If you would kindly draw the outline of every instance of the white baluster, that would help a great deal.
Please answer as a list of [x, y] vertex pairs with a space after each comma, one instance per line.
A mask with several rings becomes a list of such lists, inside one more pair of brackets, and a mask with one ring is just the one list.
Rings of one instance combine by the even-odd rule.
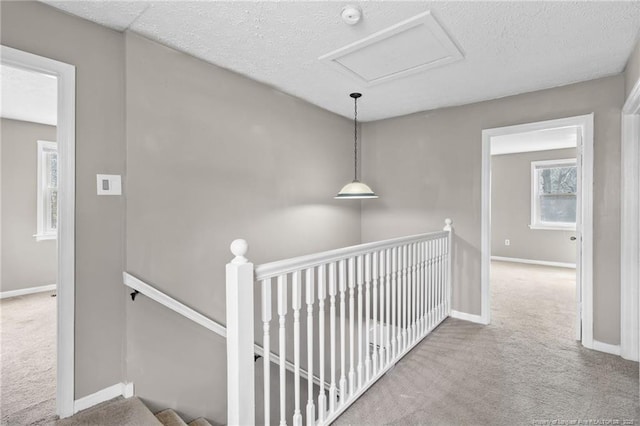
[[326, 404], [325, 385], [325, 309], [326, 287], [326, 274], [325, 265], [320, 265], [317, 270], [318, 278], [318, 293], [319, 311], [318, 315], [319, 329], [319, 386], [320, 386], [318, 398], [318, 422], [322, 423], [324, 420], [327, 408]]
[[367, 382], [371, 377], [371, 367], [370, 344], [370, 334], [369, 332], [370, 328], [371, 297], [370, 293], [371, 277], [371, 264], [370, 253], [365, 253], [365, 286], [366, 291], [365, 298], [365, 323], [366, 331], [365, 335], [366, 349], [365, 369]]
[[430, 242], [426, 241], [424, 245], [424, 264], [425, 286], [425, 319], [424, 317], [425, 325], [425, 333], [429, 331], [429, 305], [430, 301], [429, 296], [430, 286], [429, 263], [429, 252]]
[[434, 278], [433, 285], [434, 296], [433, 311], [433, 322], [432, 327], [436, 327], [437, 317], [437, 304], [438, 298], [437, 300], [438, 294], [437, 290], [438, 280], [437, 268], [438, 256], [438, 244], [437, 239], [433, 241], [434, 249], [433, 264], [432, 266]]
[[418, 287], [417, 264], [417, 244], [412, 244], [412, 254], [411, 258], [412, 264], [412, 329], [413, 341], [417, 340], [418, 334], [417, 323], [418, 317], [417, 313], [418, 305], [417, 303], [419, 299], [418, 294]]
[[355, 273], [355, 259], [351, 257], [348, 261], [349, 274], [348, 277], [349, 299], [349, 348], [350, 346], [349, 355], [350, 363], [348, 379], [349, 387], [349, 395], [355, 395], [356, 383], [355, 358], [355, 288], [356, 284]]
[[372, 254], [372, 270], [373, 292], [373, 322], [374, 326], [373, 341], [372, 368], [372, 374], [376, 374], [378, 370], [379, 365], [378, 360], [378, 335], [377, 330], [380, 325], [377, 315], [378, 309], [378, 293], [377, 289], [378, 279], [378, 257], [374, 254]]
[[392, 318], [393, 324], [392, 331], [393, 329], [392, 342], [393, 358], [396, 358], [399, 352], [398, 347], [398, 328], [399, 324], [398, 317], [398, 294], [399, 296], [398, 287], [398, 272], [398, 251], [396, 247], [392, 247]]
[[263, 332], [263, 346], [264, 350], [263, 357], [263, 370], [264, 416], [264, 424], [267, 426], [270, 424], [270, 322], [272, 317], [271, 306], [271, 278], [262, 280], [262, 310]]
[[280, 426], [286, 426], [286, 330], [287, 298], [287, 286], [286, 275], [281, 275], [277, 277], [278, 295], [279, 334], [279, 355], [280, 401]]
[[402, 248], [402, 287], [403, 299], [402, 303], [403, 317], [402, 347], [403, 352], [407, 347], [408, 321], [408, 275], [407, 271], [408, 267], [408, 249], [406, 244]]
[[430, 300], [429, 298], [430, 290], [429, 267], [428, 259], [429, 257], [429, 241], [425, 241], [424, 246], [424, 265], [423, 267], [424, 271], [425, 293], [424, 298], [425, 302], [424, 315], [424, 327], [425, 333], [429, 333], [429, 304]]
[[357, 375], [358, 381], [357, 387], [360, 388], [363, 384], [363, 318], [363, 261], [362, 256], [357, 256], [357, 271], [356, 271], [358, 291], [358, 317], [357, 340], [358, 352]]
[[313, 400], [313, 314], [314, 292], [314, 272], [313, 268], [310, 268], [305, 271], [305, 296], [307, 307], [307, 373], [308, 395], [308, 399], [306, 407], [306, 425], [315, 425], [315, 408]]
[[384, 282], [385, 273], [384, 270], [385, 264], [384, 259], [384, 255], [383, 251], [372, 254], [377, 258], [379, 258], [379, 272], [380, 280], [379, 278], [380, 290], [380, 299], [379, 303], [380, 309], [380, 315], [379, 322], [380, 326], [378, 330], [379, 334], [379, 338], [378, 342], [379, 352], [378, 359], [380, 364], [379, 368], [382, 369], [384, 366], [384, 331], [385, 327], [384, 312], [384, 287], [385, 289]]
[[429, 329], [432, 329], [434, 326], [434, 312], [435, 304], [434, 299], [435, 293], [434, 289], [435, 285], [435, 272], [434, 274], [435, 266], [434, 260], [435, 256], [435, 244], [434, 240], [430, 240], [429, 243]]
[[340, 405], [344, 405], [346, 403], [348, 394], [346, 374], [346, 300], [346, 290], [345, 261], [340, 259], [339, 264], [339, 281], [340, 303], [340, 337], [341, 341], [340, 343], [341, 367], [339, 384], [340, 398]]
[[407, 338], [408, 342], [413, 342], [414, 338], [415, 324], [413, 321], [413, 316], [415, 313], [415, 307], [413, 303], [416, 299], [415, 286], [414, 288], [415, 282], [413, 272], [413, 244], [409, 244], [407, 247], [407, 261], [408, 267], [407, 274], [409, 278], [407, 296], [409, 300], [409, 328], [407, 331]]
[[426, 324], [425, 320], [426, 314], [426, 288], [425, 265], [425, 260], [426, 242], [422, 241], [420, 244], [420, 284], [421, 288], [420, 301], [421, 306], [420, 309], [420, 334], [423, 335], [426, 333]]
[[337, 394], [336, 377], [336, 326], [335, 322], [336, 316], [336, 302], [335, 302], [337, 291], [335, 263], [329, 263], [329, 284], [330, 306], [330, 351], [331, 373], [331, 381], [329, 391], [329, 408], [330, 412], [334, 412], [336, 409]]
[[385, 254], [386, 268], [385, 266], [386, 278], [385, 277], [386, 285], [385, 287], [386, 291], [386, 321], [387, 321], [385, 346], [386, 348], [386, 363], [391, 363], [392, 355], [390, 343], [390, 338], [392, 325], [391, 308], [391, 289], [392, 285], [391, 278], [392, 271], [391, 270], [391, 259], [392, 251], [389, 249], [385, 250]]
[[299, 271], [294, 271], [292, 274], [292, 306], [294, 317], [294, 407], [293, 426], [302, 426], [302, 418], [300, 404], [300, 320], [301, 298], [302, 290]]
[[421, 257], [422, 241], [416, 243], [416, 265], [417, 287], [417, 294], [416, 292], [417, 300], [416, 331], [418, 338], [422, 338], [422, 296], [423, 292], [422, 281], [422, 277], [421, 273], [422, 271], [421, 264], [422, 266]]
[[446, 305], [446, 288], [447, 276], [446, 278], [447, 270], [447, 266], [446, 262], [447, 258], [446, 251], [446, 244], [447, 242], [446, 237], [442, 239], [442, 270], [441, 277], [442, 275], [441, 294], [441, 319], [445, 319]]
[[443, 274], [444, 270], [443, 269], [443, 259], [444, 261], [443, 252], [443, 239], [439, 237], [438, 242], [438, 254], [439, 252], [438, 261], [438, 322], [440, 322], [442, 318], [443, 308], [442, 304], [443, 302], [443, 281], [444, 283]]
[[413, 296], [412, 289], [412, 245], [406, 245], [407, 255], [407, 272], [406, 270], [407, 278], [407, 344], [407, 348], [412, 340], [412, 308], [413, 310], [412, 302]]
[[437, 318], [436, 322], [440, 322], [441, 316], [442, 308], [441, 310], [442, 296], [442, 239], [438, 237], [437, 244], [437, 250], [438, 254], [437, 261], [437, 267], [436, 271], [437, 275], [437, 310], [436, 312]]

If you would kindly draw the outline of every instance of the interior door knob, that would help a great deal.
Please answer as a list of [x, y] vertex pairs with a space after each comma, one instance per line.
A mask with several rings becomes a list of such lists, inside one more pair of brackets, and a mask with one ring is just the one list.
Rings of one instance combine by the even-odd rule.
[[570, 239], [571, 241], [575, 241], [576, 240], [576, 236], [571, 236]]

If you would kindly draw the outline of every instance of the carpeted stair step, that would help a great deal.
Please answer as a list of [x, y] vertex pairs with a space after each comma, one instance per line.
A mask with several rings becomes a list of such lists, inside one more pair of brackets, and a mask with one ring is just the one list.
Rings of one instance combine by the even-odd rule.
[[166, 409], [156, 414], [156, 418], [165, 426], [188, 426], [179, 416], [174, 410], [170, 409]]
[[161, 424], [149, 409], [136, 397], [125, 399], [119, 397], [117, 398], [80, 412], [71, 417], [58, 421], [55, 425], [64, 426], [108, 425], [131, 426], [151, 426], [156, 425], [161, 426]]
[[187, 425], [189, 426], [212, 426], [207, 420], [201, 417], [199, 418], [194, 420]]

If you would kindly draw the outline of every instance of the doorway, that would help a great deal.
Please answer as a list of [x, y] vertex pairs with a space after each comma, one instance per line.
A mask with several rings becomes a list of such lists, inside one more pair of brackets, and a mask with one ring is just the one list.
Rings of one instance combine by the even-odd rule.
[[[592, 324], [592, 218], [593, 163], [593, 114], [582, 116], [482, 130], [482, 190], [481, 267], [482, 271], [481, 284], [481, 315], [483, 323], [489, 324], [491, 320], [491, 280], [492, 232], [491, 213], [492, 187], [491, 183], [492, 149], [495, 154], [500, 139], [504, 141], [522, 134], [521, 143], [529, 136], [542, 132], [546, 132], [569, 135], [574, 134], [575, 159], [565, 158], [562, 164], [553, 164], [546, 159], [531, 163], [530, 170], [532, 182], [537, 185], [537, 181], [551, 174], [565, 173], [575, 166], [575, 233], [570, 236], [575, 238], [576, 252], [575, 261], [576, 268], [575, 303], [575, 338], [587, 347], [593, 348]], [[540, 229], [555, 221], [563, 225], [566, 230], [570, 229], [570, 221], [566, 216], [548, 211], [550, 203], [563, 204], [562, 200], [549, 200], [542, 191], [537, 197], [532, 185], [530, 202], [527, 207], [531, 210], [529, 228]], [[510, 244], [509, 238], [504, 238], [503, 244]]]
[[[0, 46], [0, 64], [13, 69], [46, 76], [55, 79], [57, 91], [57, 124], [55, 129], [57, 190], [55, 194], [48, 193], [50, 202], [47, 209], [46, 203], [42, 205], [43, 211], [43, 225], [39, 226], [33, 238], [46, 238], [47, 230], [51, 231], [52, 223], [55, 223], [57, 260], [56, 287], [56, 335], [55, 412], [62, 418], [73, 415], [74, 407], [74, 359], [75, 247], [75, 66], [5, 46]], [[45, 161], [49, 160], [49, 172], [51, 168], [51, 144], [41, 143], [42, 155]], [[55, 197], [55, 208], [52, 200], [51, 196]]]

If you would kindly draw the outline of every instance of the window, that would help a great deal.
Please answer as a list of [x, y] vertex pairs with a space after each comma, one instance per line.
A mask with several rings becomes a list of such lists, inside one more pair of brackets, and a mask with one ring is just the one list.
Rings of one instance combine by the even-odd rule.
[[43, 141], [37, 141], [37, 148], [37, 233], [35, 236], [37, 241], [57, 238], [57, 218], [58, 212], [57, 208], [58, 194], [58, 176], [57, 145], [55, 142]]
[[577, 172], [576, 159], [537, 161], [531, 163], [532, 179], [531, 223], [530, 228], [535, 229], [556, 229], [575, 230], [576, 222]]

